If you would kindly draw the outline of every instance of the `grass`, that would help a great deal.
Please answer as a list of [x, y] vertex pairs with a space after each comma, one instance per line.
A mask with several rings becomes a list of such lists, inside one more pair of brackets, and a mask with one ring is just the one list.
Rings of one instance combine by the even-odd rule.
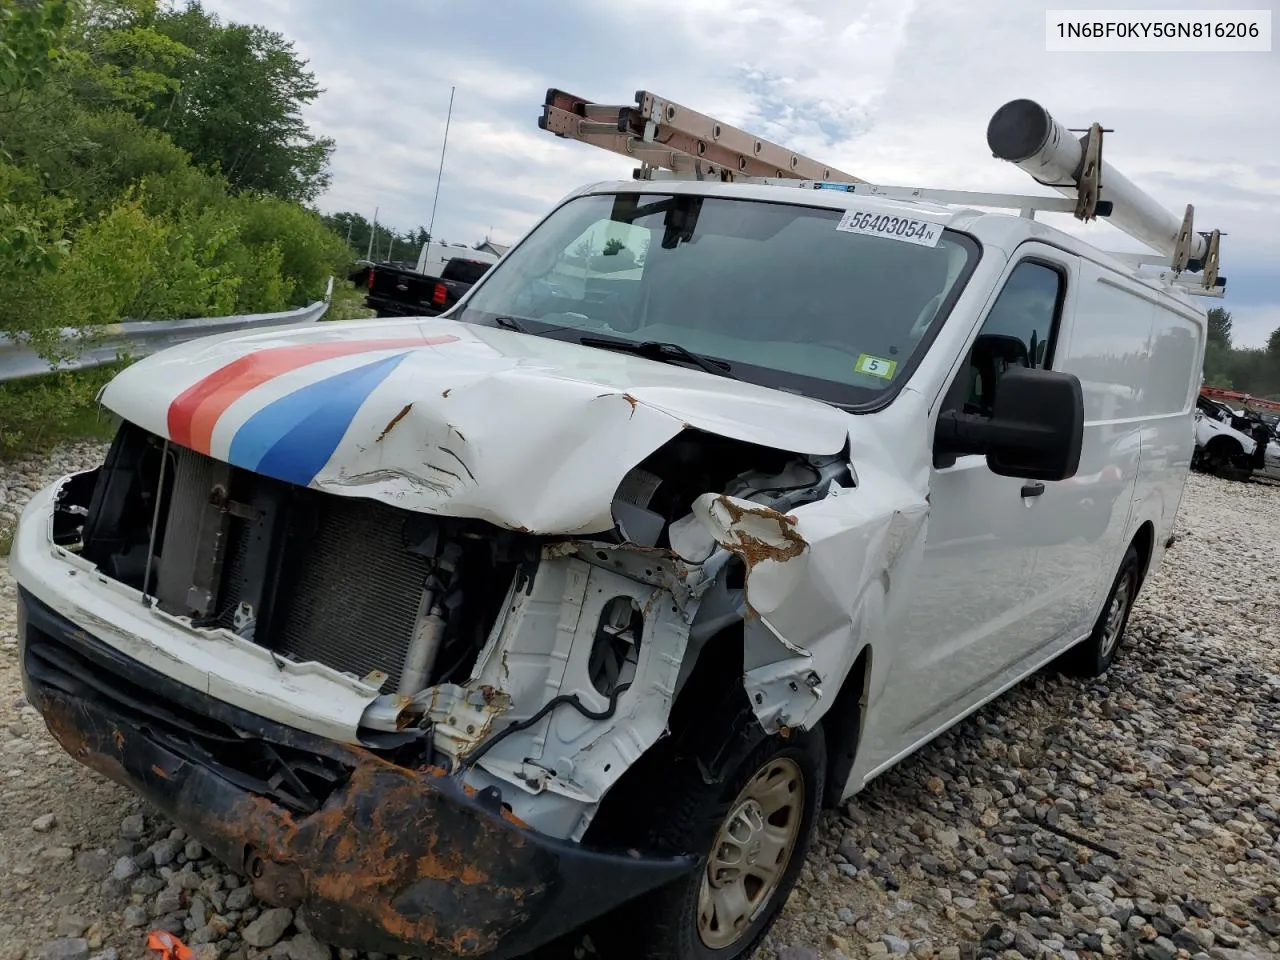
[[97, 392], [122, 366], [116, 364], [82, 371], [64, 372], [0, 384], [0, 463], [43, 456], [66, 441], [99, 439], [105, 441], [113, 435], [115, 427], [110, 416], [100, 409], [96, 401]]
[[375, 318], [375, 312], [365, 306], [366, 289], [362, 286], [358, 287], [343, 278], [336, 278], [331, 303], [323, 320], [330, 321], [338, 321]]

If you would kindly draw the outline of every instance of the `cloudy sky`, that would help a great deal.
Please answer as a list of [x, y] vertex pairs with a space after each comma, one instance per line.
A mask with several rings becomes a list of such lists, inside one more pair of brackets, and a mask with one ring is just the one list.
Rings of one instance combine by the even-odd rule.
[[[336, 139], [332, 189], [319, 203], [324, 211], [355, 210], [404, 230], [429, 221], [451, 85], [457, 90], [434, 232], [448, 241], [514, 241], [558, 198], [585, 181], [630, 177], [631, 161], [538, 131], [536, 123], [547, 87], [558, 87], [598, 102], [627, 103], [643, 88], [773, 139], [872, 182], [1015, 192], [1043, 192], [1023, 172], [991, 158], [985, 142], [986, 120], [1007, 99], [1035, 98], [1070, 127], [1103, 122], [1108, 160], [1173, 211], [1195, 203], [1197, 228], [1224, 230], [1222, 265], [1238, 345], [1262, 345], [1280, 319], [1280, 46], [1267, 53], [1045, 53], [1045, 5], [1017, 0], [377, 0], [205, 0], [225, 20], [260, 23], [289, 37], [327, 90], [308, 114], [315, 129]], [[1120, 251], [1142, 249], [1104, 224], [1079, 228], [1069, 217], [1051, 221]], [[1168, 3], [1059, 3], [1054, 8], [1168, 8]], [[1251, 4], [1196, 0], [1199, 8], [1237, 9]], [[1273, 8], [1276, 0], [1254, 0], [1252, 7]]]

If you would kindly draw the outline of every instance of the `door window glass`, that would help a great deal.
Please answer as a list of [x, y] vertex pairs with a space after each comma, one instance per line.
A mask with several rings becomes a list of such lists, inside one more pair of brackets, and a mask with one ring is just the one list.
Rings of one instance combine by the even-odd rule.
[[989, 313], [969, 354], [967, 369], [960, 374], [967, 388], [963, 394], [963, 412], [991, 416], [999, 377], [1012, 366], [1048, 369], [1051, 364], [1064, 283], [1063, 275], [1052, 267], [1033, 261], [1024, 261], [1015, 267]]

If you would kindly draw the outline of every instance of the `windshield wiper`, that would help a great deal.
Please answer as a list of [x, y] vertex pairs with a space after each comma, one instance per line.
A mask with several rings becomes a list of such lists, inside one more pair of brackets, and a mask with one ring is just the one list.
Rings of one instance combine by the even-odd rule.
[[654, 341], [635, 342], [593, 337], [580, 337], [578, 342], [585, 346], [593, 347], [630, 353], [662, 362], [684, 361], [696, 365], [704, 371], [715, 375], [728, 376], [733, 379], [731, 364], [725, 361], [695, 353], [674, 342]]
[[495, 325], [501, 328], [522, 333], [528, 333], [528, 330], [521, 321], [513, 317], [507, 316], [496, 316], [493, 321]]

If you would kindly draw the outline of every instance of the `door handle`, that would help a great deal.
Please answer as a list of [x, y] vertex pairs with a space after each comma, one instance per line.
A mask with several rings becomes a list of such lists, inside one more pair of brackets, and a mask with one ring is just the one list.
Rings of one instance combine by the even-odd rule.
[[1037, 497], [1043, 494], [1045, 490], [1045, 485], [1041, 482], [1026, 482], [1021, 488], [1021, 497], [1026, 498]]

